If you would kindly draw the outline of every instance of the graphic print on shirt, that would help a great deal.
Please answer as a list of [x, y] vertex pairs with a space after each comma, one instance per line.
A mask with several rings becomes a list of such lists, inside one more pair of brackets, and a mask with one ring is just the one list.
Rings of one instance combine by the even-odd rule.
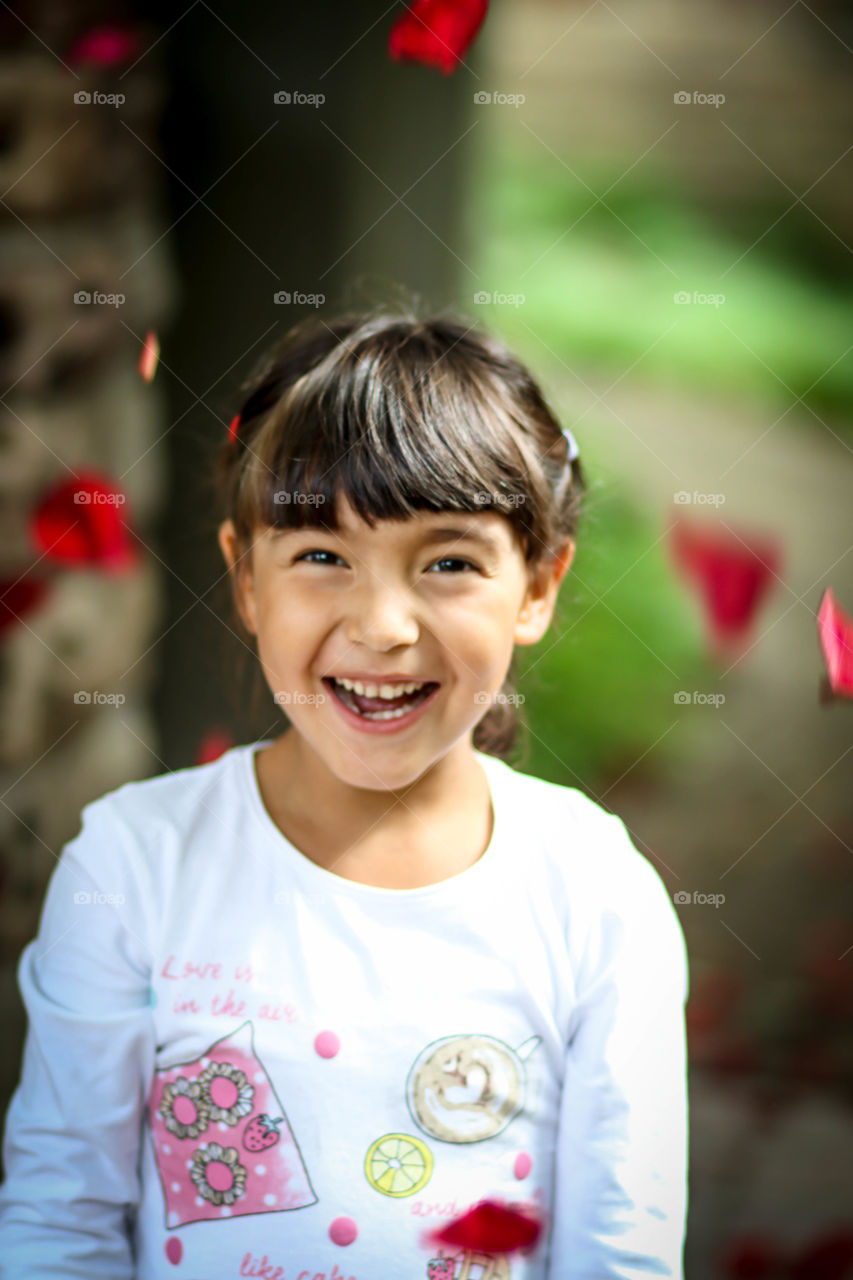
[[291, 1210], [318, 1203], [300, 1151], [270, 1079], [255, 1052], [253, 1023], [249, 1020], [232, 1033], [213, 1043], [200, 1058], [155, 1072], [147, 1107], [152, 1141], [165, 1199], [167, 1229], [198, 1221]]
[[425, 1280], [511, 1280], [510, 1266], [505, 1256], [497, 1256], [479, 1251], [464, 1250], [453, 1256], [445, 1257], [443, 1253], [428, 1262]]
[[413, 1119], [425, 1133], [445, 1143], [470, 1143], [487, 1140], [500, 1134], [524, 1108], [526, 1091], [525, 1061], [541, 1041], [539, 1036], [531, 1037], [516, 1050], [491, 1035], [470, 1034], [446, 1037], [427, 1045], [410, 1070], [406, 1086], [407, 1103]]
[[431, 1150], [418, 1138], [404, 1133], [388, 1133], [375, 1140], [368, 1149], [364, 1164], [365, 1175], [372, 1188], [390, 1197], [400, 1198], [412, 1195], [424, 1188], [431, 1177], [434, 1162]]

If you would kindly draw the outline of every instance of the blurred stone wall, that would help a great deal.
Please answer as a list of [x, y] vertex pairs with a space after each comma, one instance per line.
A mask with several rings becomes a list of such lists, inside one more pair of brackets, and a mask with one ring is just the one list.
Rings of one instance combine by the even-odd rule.
[[[82, 806], [128, 779], [149, 775], [158, 735], [148, 703], [155, 670], [149, 648], [163, 620], [162, 571], [149, 546], [165, 489], [161, 436], [167, 426], [159, 383], [143, 381], [137, 367], [147, 331], [160, 329], [175, 309], [174, 269], [161, 237], [164, 227], [162, 179], [145, 151], [155, 143], [164, 90], [155, 58], [120, 82], [118, 69], [71, 64], [67, 53], [92, 19], [85, 10], [35, 5], [14, 23], [6, 14], [0, 58], [0, 357], [0, 551], [3, 605], [0, 645], [0, 1015], [6, 1030], [0, 1075], [0, 1102], [4, 1109], [18, 1076], [23, 1014], [15, 981], [20, 949], [36, 932], [46, 882], [64, 843], [78, 832]], [[74, 564], [34, 542], [32, 513], [55, 486], [95, 471], [112, 482], [125, 498], [119, 509], [138, 552], [132, 566], [119, 570], [100, 562], [95, 545]], [[120, 111], [97, 97], [122, 92], [126, 98]], [[144, 257], [145, 269], [128, 282], [128, 267]], [[32, 582], [31, 600], [21, 593]]]

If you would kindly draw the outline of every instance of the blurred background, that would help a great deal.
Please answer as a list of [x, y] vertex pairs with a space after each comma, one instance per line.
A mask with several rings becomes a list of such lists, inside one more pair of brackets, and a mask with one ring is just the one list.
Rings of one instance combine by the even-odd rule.
[[853, 1135], [853, 708], [826, 673], [817, 618], [828, 587], [841, 608], [853, 610], [853, 10], [841, 0], [733, 4], [730, 0], [497, 0], [454, 71], [388, 56], [389, 29], [405, 8], [328, 0], [306, 6], [41, 2], [0, 9], [0, 518], [2, 522], [0, 887], [3, 1111], [18, 1079], [24, 1020], [14, 974], [21, 947], [35, 934], [46, 881], [86, 802], [127, 781], [186, 767], [284, 727], [278, 708], [253, 703], [220, 562], [211, 467], [239, 403], [239, 384], [274, 337], [311, 309], [413, 290], [436, 309], [455, 308], [504, 337], [527, 361], [578, 442], [589, 485], [577, 552], [551, 633], [518, 657], [527, 733], [517, 768], [583, 790], [619, 816], [673, 893], [690, 952], [691, 1169], [687, 1277], [853, 1278], [849, 1159]]

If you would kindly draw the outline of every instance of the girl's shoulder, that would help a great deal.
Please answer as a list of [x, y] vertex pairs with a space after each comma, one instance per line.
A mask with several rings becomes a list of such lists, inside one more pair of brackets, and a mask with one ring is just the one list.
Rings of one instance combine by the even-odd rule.
[[580, 790], [521, 773], [502, 763], [496, 774], [515, 798], [515, 809], [527, 816], [518, 829], [525, 843], [517, 862], [520, 879], [536, 902], [538, 917], [555, 920], [565, 935], [571, 969], [581, 986], [614, 964], [627, 983], [653, 973], [655, 984], [672, 984], [683, 1001], [688, 993], [688, 960], [685, 938], [675, 904], [687, 897], [669, 890], [657, 861], [636, 846], [644, 843], [621, 818]]
[[230, 829], [241, 830], [244, 825], [243, 807], [245, 795], [243, 778], [249, 746], [232, 747], [214, 761], [126, 782], [87, 803], [81, 811], [81, 824], [77, 835], [64, 847], [76, 861], [88, 863], [94, 873], [100, 865], [115, 873], [121, 864], [145, 873], [154, 871], [152, 864], [182, 848], [187, 836], [202, 833], [215, 843]]
[[626, 910], [638, 907], [641, 901], [671, 897], [656, 863], [636, 846], [643, 841], [629, 831], [625, 821], [579, 788], [523, 773], [494, 756], [483, 762], [519, 823], [530, 862], [539, 861], [550, 885], [571, 893], [576, 903], [584, 898], [614, 907], [621, 900]]
[[128, 781], [90, 802], [83, 811], [97, 807], [107, 810], [132, 827], [150, 827], [151, 823], [167, 823], [178, 828], [187, 823], [196, 823], [200, 812], [215, 816], [219, 811], [233, 806], [235, 794], [239, 792], [246, 754], [253, 748], [241, 744], [227, 750], [213, 761], [165, 772], [142, 779]]

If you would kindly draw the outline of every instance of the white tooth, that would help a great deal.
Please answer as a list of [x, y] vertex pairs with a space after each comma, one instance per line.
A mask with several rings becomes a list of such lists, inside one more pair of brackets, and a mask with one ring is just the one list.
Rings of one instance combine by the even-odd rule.
[[386, 683], [379, 686], [371, 684], [365, 684], [360, 681], [353, 681], [346, 678], [336, 678], [337, 682], [345, 689], [359, 694], [363, 696], [378, 697], [390, 699], [422, 690], [425, 684], [416, 682], [392, 685]]

